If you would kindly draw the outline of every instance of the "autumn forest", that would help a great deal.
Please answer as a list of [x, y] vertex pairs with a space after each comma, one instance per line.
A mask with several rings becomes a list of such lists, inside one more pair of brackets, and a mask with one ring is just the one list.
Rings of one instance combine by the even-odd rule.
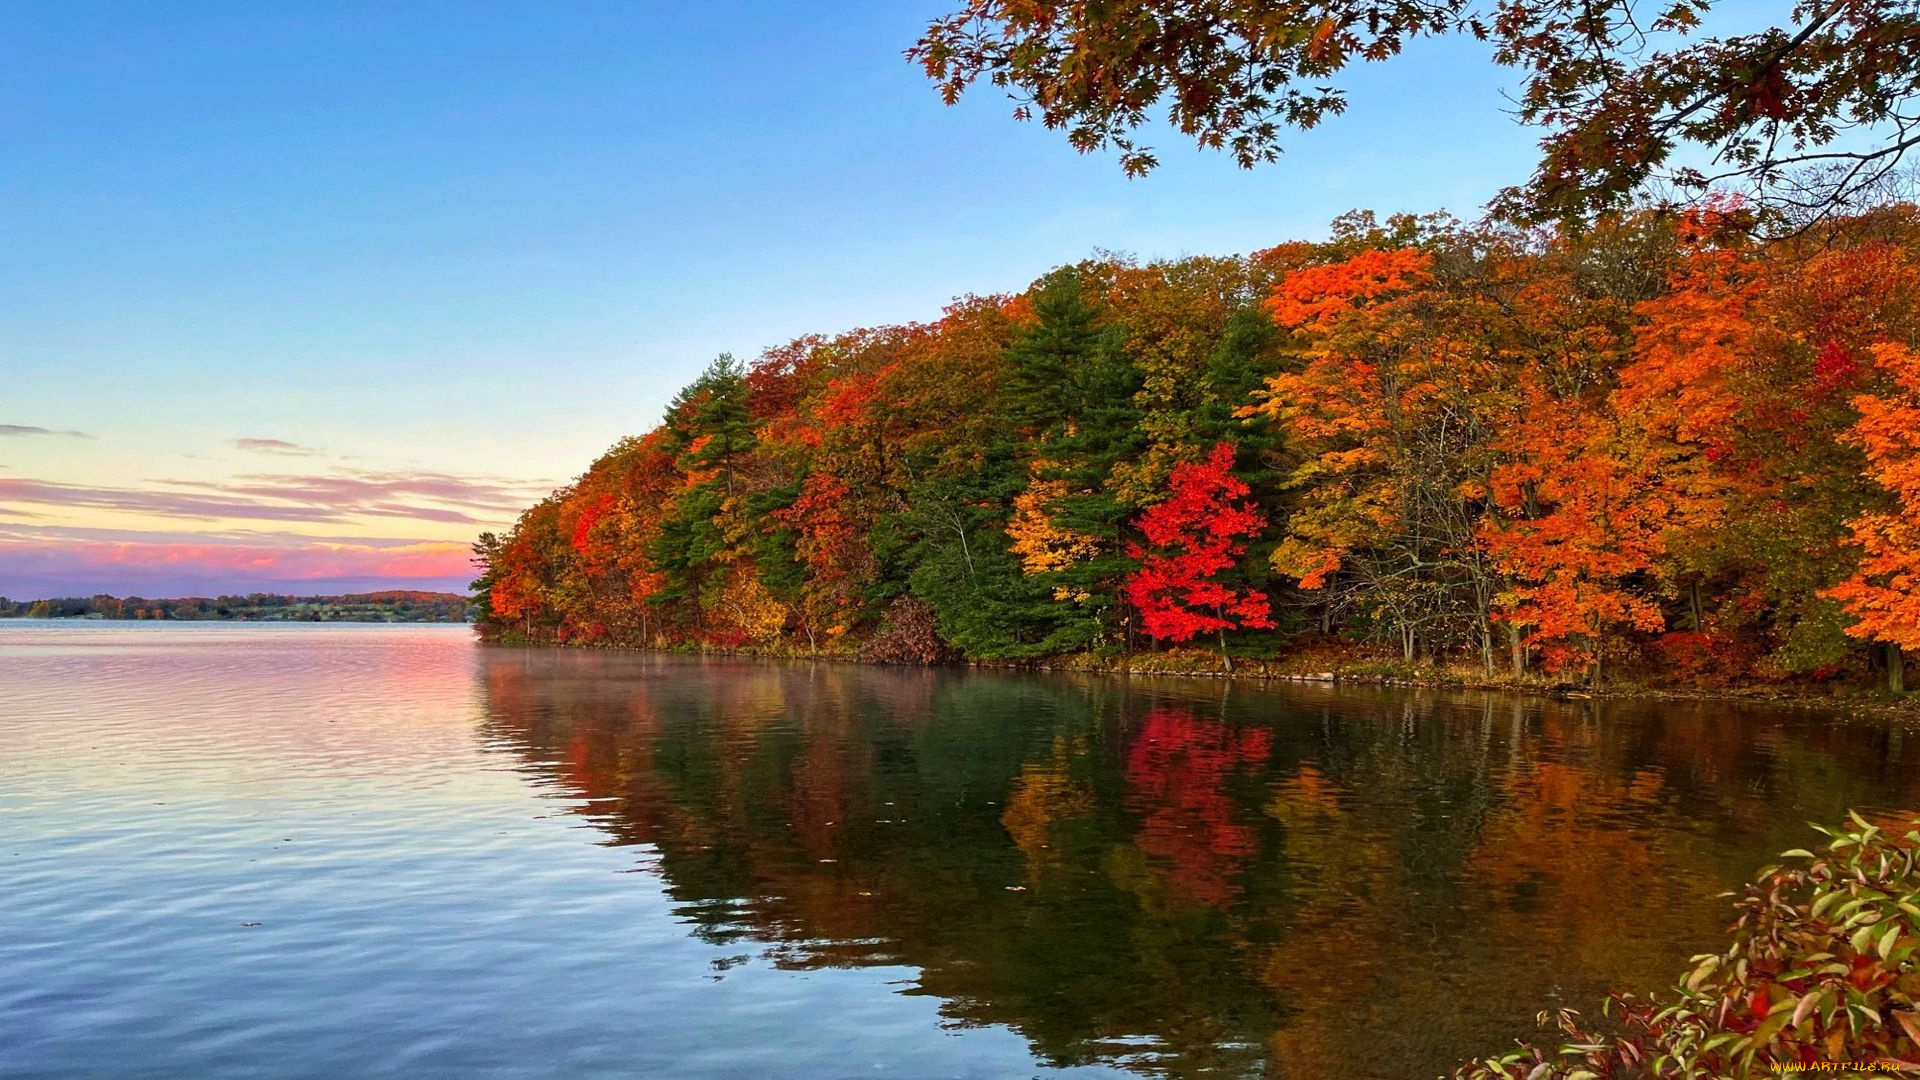
[[1920, 649], [1920, 211], [1903, 203], [1828, 221], [1766, 244], [1750, 241], [1741, 204], [1723, 200], [1682, 213], [1626, 212], [1577, 229], [1463, 223], [1444, 215], [1343, 215], [1324, 241], [1285, 243], [1246, 255], [1145, 263], [1109, 256], [1057, 268], [1017, 293], [959, 298], [935, 321], [801, 337], [745, 363], [723, 356], [677, 396], [655, 429], [619, 442], [577, 479], [477, 545], [482, 634], [501, 640], [854, 657], [878, 662], [1051, 661], [1106, 667], [1423, 672], [1465, 679], [1674, 686], [1903, 687], [1902, 650]]

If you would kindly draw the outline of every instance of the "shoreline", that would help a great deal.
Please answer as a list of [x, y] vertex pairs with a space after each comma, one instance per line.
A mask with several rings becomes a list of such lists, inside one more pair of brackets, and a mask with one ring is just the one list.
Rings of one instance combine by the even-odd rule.
[[1735, 687], [1659, 687], [1628, 683], [1589, 687], [1544, 676], [1486, 678], [1476, 670], [1425, 665], [1413, 666], [1376, 660], [1332, 665], [1303, 664], [1286, 660], [1236, 659], [1232, 671], [1221, 668], [1217, 652], [1136, 653], [1106, 661], [1086, 654], [1035, 660], [952, 659], [921, 664], [869, 659], [846, 653], [807, 653], [749, 647], [673, 646], [510, 640], [480, 636], [481, 643], [511, 647], [577, 649], [687, 656], [817, 661], [873, 667], [947, 669], [1156, 678], [1205, 679], [1230, 682], [1281, 683], [1382, 688], [1495, 692], [1560, 701], [1683, 701], [1778, 706], [1920, 721], [1920, 693], [1910, 692], [1897, 698], [1884, 691], [1872, 692], [1848, 685], [1849, 695], [1821, 695], [1759, 685]]

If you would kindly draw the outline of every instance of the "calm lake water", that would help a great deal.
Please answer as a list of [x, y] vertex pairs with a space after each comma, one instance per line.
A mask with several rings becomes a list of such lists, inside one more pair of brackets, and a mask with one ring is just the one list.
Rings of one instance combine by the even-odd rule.
[[870, 668], [482, 647], [461, 627], [0, 622], [0, 1077], [1017, 1077], [1048, 1075], [1434, 1077], [1459, 1057], [1507, 1047], [1545, 1006], [1594, 1007], [1606, 988], [1661, 989], [1729, 920], [1721, 892], [1846, 808], [1920, 807], [1920, 762], [1893, 726], [1799, 712]]

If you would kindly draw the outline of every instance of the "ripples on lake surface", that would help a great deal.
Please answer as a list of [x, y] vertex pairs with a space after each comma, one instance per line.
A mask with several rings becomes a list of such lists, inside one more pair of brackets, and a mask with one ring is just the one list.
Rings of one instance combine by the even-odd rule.
[[1594, 1007], [1605, 988], [1659, 989], [1729, 921], [1720, 893], [1848, 807], [1912, 807], [1920, 779], [1896, 728], [1800, 712], [1007, 675], [480, 647], [459, 627], [5, 622], [0, 636], [0, 1077], [1021, 1077], [1046, 1073], [1369, 1078], [1435, 1076], [1457, 1058], [1510, 1045], [1543, 1006]]

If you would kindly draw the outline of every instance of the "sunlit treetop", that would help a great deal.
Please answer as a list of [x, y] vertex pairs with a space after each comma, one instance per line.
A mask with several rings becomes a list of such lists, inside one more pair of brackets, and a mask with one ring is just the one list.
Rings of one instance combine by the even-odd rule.
[[1018, 119], [1037, 118], [1083, 152], [1113, 148], [1127, 173], [1140, 176], [1158, 165], [1155, 152], [1135, 138], [1156, 108], [1201, 147], [1225, 150], [1245, 168], [1278, 159], [1285, 128], [1309, 129], [1346, 108], [1334, 78], [1353, 61], [1388, 61], [1415, 37], [1467, 34], [1490, 44], [1495, 62], [1521, 71], [1516, 116], [1545, 130], [1539, 162], [1531, 179], [1502, 193], [1495, 208], [1521, 221], [1583, 219], [1627, 204], [1656, 189], [1684, 197], [1729, 185], [1745, 189], [1778, 217], [1800, 222], [1879, 191], [1920, 135], [1920, 5], [1911, 0], [1804, 0], [1778, 25], [1747, 33], [1703, 37], [1711, 0], [1060, 0], [967, 0], [964, 7], [935, 21], [907, 55], [922, 66], [949, 104], [982, 79], [1010, 93]]

